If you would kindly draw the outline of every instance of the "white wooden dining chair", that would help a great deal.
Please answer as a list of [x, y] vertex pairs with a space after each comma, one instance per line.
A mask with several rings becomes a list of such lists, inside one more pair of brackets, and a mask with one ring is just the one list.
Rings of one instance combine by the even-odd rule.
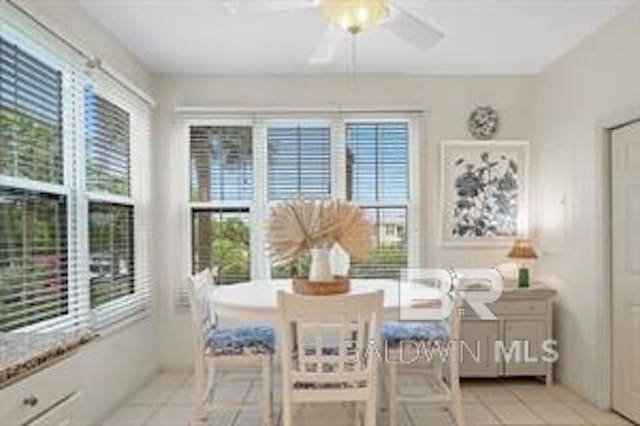
[[[458, 291], [454, 289], [453, 300], [453, 309], [449, 319], [442, 321], [405, 322], [394, 321], [386, 322], [382, 325], [382, 338], [389, 355], [388, 361], [384, 367], [385, 377], [383, 386], [389, 415], [389, 426], [398, 425], [398, 408], [400, 403], [439, 405], [446, 405], [451, 411], [454, 420], [458, 426], [464, 426], [464, 419], [459, 378], [459, 358], [458, 353], [461, 327], [459, 309], [462, 303]], [[421, 380], [413, 381], [421, 389], [417, 392], [406, 392], [400, 384], [404, 374]], [[401, 355], [406, 360], [420, 359], [420, 365], [403, 364], [400, 359]], [[425, 350], [431, 350], [431, 359], [426, 359]], [[418, 353], [414, 354], [410, 351], [417, 348]]]
[[293, 426], [295, 405], [300, 403], [355, 402], [356, 421], [363, 420], [364, 426], [376, 425], [376, 409], [378, 356], [374, 349], [368, 357], [370, 346], [380, 344], [380, 326], [382, 318], [383, 291], [359, 295], [311, 296], [296, 295], [280, 291], [278, 295], [280, 343], [282, 370], [283, 426]]
[[[212, 310], [208, 297], [208, 292], [214, 284], [213, 277], [209, 269], [206, 269], [188, 279], [188, 291], [192, 317], [194, 348], [194, 408], [192, 424], [198, 425], [206, 421], [207, 413], [214, 410], [233, 410], [243, 408], [262, 408], [264, 426], [272, 426], [272, 361], [275, 345], [275, 335], [272, 327], [261, 325], [221, 329], [217, 327], [215, 314]], [[216, 377], [216, 370], [220, 367], [229, 368], [246, 366], [254, 365], [261, 368], [262, 375], [263, 397], [260, 405], [244, 403], [240, 401], [212, 401], [211, 397]]]

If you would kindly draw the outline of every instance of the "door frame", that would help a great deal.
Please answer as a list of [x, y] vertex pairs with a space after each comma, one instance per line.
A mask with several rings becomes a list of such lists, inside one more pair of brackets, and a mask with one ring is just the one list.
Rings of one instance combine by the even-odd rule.
[[600, 324], [597, 334], [601, 344], [596, 346], [600, 349], [596, 353], [596, 362], [599, 367], [596, 373], [596, 401], [598, 406], [603, 409], [612, 409], [613, 347], [613, 326], [612, 311], [613, 295], [612, 244], [612, 188], [613, 182], [611, 170], [612, 152], [612, 132], [620, 128], [640, 121], [640, 107], [632, 107], [621, 110], [602, 119], [597, 123], [596, 132], [598, 143], [596, 153], [601, 160], [597, 166], [602, 180], [602, 189], [598, 195], [598, 209], [601, 213], [601, 220], [599, 224], [599, 233], [603, 238], [598, 250], [601, 261], [597, 266], [601, 284], [597, 289], [597, 297], [604, 302], [601, 310], [597, 311], [597, 324]]

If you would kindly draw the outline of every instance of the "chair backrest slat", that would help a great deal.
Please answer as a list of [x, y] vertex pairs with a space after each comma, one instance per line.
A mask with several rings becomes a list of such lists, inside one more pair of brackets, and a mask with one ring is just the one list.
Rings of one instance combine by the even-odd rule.
[[214, 281], [210, 269], [206, 269], [189, 278], [187, 285], [194, 337], [197, 350], [203, 351], [206, 334], [215, 324], [215, 314], [212, 312], [208, 295], [209, 290], [214, 286]]
[[311, 383], [341, 383], [370, 382], [376, 372], [378, 361], [377, 356], [367, 356], [370, 343], [380, 345], [379, 333], [382, 316], [383, 292], [378, 292], [359, 295], [321, 296], [304, 296], [279, 291], [278, 297], [280, 320], [283, 380], [291, 384], [296, 382]]

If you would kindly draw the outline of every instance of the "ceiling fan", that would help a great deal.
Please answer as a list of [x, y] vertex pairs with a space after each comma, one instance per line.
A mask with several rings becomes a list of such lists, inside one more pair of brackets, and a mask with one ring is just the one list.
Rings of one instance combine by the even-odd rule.
[[405, 9], [401, 4], [401, 0], [222, 0], [222, 3], [231, 14], [249, 14], [279, 12], [314, 8], [319, 9], [329, 22], [328, 26], [320, 38], [309, 60], [310, 64], [324, 64], [331, 63], [341, 48], [347, 42], [349, 34], [356, 35], [369, 28], [376, 26], [381, 26], [411, 45], [422, 51], [427, 51], [437, 43], [444, 35], [441, 31]]

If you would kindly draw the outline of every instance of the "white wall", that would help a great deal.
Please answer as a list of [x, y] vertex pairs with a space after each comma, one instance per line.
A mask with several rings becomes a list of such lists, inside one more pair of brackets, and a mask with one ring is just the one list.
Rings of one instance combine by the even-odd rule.
[[91, 425], [103, 420], [133, 392], [153, 376], [157, 369], [153, 340], [154, 328], [151, 317], [126, 325], [122, 328], [83, 347], [79, 356], [73, 359], [81, 373], [82, 401], [79, 416], [82, 425]]
[[602, 128], [640, 117], [640, 1], [632, 9], [618, 17], [543, 72], [537, 79], [534, 115], [534, 174], [534, 185], [539, 191], [537, 197], [538, 238], [544, 255], [541, 264], [543, 269], [559, 277], [555, 284], [559, 292], [557, 327], [561, 356], [557, 371], [561, 381], [603, 407], [609, 406], [608, 358], [610, 342], [602, 337], [609, 336], [608, 307], [608, 290], [610, 283], [608, 272], [607, 223], [607, 147]]
[[444, 139], [469, 139], [465, 128], [467, 116], [473, 107], [486, 104], [495, 106], [501, 114], [502, 126], [497, 138], [508, 139], [528, 139], [530, 135], [530, 120], [534, 78], [525, 76], [467, 77], [358, 77], [358, 91], [352, 91], [348, 79], [340, 77], [215, 77], [182, 76], [178, 77], [162, 77], [157, 79], [155, 126], [156, 141], [153, 163], [160, 166], [155, 169], [154, 182], [155, 229], [162, 230], [161, 237], [166, 244], [156, 244], [154, 256], [158, 265], [155, 279], [157, 286], [156, 299], [159, 340], [159, 361], [166, 365], [185, 365], [189, 363], [190, 337], [186, 312], [175, 312], [175, 288], [183, 283], [189, 270], [180, 261], [184, 256], [185, 236], [181, 228], [181, 205], [186, 198], [187, 185], [180, 179], [175, 179], [178, 173], [186, 174], [186, 166], [171, 147], [172, 142], [187, 144], [187, 140], [171, 141], [175, 107], [180, 105], [226, 107], [230, 106], [295, 108], [304, 107], [345, 107], [373, 108], [401, 106], [419, 107], [427, 111], [420, 140], [421, 184], [422, 188], [420, 229], [423, 265], [470, 266], [494, 265], [503, 259], [506, 249], [443, 249], [437, 245], [439, 157], [439, 142]]
[[100, 26], [96, 20], [86, 13], [76, 0], [14, 0], [14, 2], [25, 8], [39, 19], [42, 18], [50, 28], [66, 38], [71, 40], [92, 56], [98, 57], [115, 69], [139, 88], [147, 93], [151, 93], [153, 88], [153, 79], [151, 74], [138, 59], [107, 31]]

